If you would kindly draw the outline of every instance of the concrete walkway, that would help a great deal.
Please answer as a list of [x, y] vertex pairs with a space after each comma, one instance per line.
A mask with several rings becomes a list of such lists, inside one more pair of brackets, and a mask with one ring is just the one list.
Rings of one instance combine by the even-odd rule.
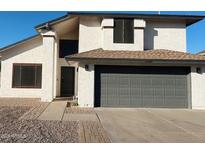
[[66, 108], [67, 102], [68, 101], [55, 101], [51, 103], [50, 103], [43, 113], [39, 116], [38, 120], [62, 120], [63, 118], [64, 113]]

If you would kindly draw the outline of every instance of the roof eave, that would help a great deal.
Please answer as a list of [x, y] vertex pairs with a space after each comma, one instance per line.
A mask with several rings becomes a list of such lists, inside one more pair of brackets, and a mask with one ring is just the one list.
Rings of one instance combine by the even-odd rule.
[[0, 52], [2, 53], [4, 51], [14, 47], [21, 44], [25, 43], [25, 42], [33, 39], [40, 36], [40, 34], [35, 34], [37, 35], [34, 35], [25, 39], [19, 41], [9, 45], [2, 48], [0, 48]]
[[187, 23], [186, 24], [187, 27], [205, 18], [205, 16], [197, 15], [177, 15], [161, 14], [136, 14], [130, 13], [132, 14], [126, 13], [128, 14], [118, 13], [100, 13], [96, 12], [98, 13], [88, 12], [77, 12], [73, 11], [75, 12], [69, 12], [70, 15], [83, 15], [96, 16], [96, 15], [104, 17], [131, 17], [142, 18], [146, 19], [150, 18], [154, 19], [152, 18], [167, 19], [169, 16], [169, 19], [182, 19], [186, 20]]
[[127, 16], [131, 17], [144, 18], [144, 19], [149, 18], [157, 18], [166, 19], [168, 17], [174, 19], [186, 19], [187, 21], [186, 26], [189, 26], [205, 18], [205, 16], [187, 15], [177, 15], [159, 14], [133, 14], [126, 13], [128, 14], [122, 13], [108, 13], [84, 12], [77, 12], [73, 11], [75, 12], [69, 12], [65, 15], [61, 17], [45, 22], [36, 26], [35, 27], [35, 28], [37, 31], [41, 29], [46, 28], [46, 25], [50, 25], [51, 26], [62, 21], [64, 21], [68, 19], [72, 16], [77, 16], [84, 15], [95, 16], [110, 17], [129, 17]]
[[35, 28], [37, 31], [41, 29], [46, 28], [47, 25], [51, 26], [58, 23], [66, 20], [70, 18], [71, 16], [72, 15], [67, 15], [69, 14], [62, 16], [58, 18], [45, 22], [36, 26], [35, 27]]
[[85, 61], [83, 62], [88, 61], [118, 61], [135, 62], [143, 62], [153, 64], [173, 64], [171, 63], [180, 64], [184, 64], [205, 65], [205, 60], [185, 60], [169, 59], [137, 59], [131, 58], [127, 59], [123, 58], [93, 58], [85, 57], [87, 58], [83, 57], [70, 57], [68, 56], [64, 58], [68, 61], [75, 61], [80, 62]]

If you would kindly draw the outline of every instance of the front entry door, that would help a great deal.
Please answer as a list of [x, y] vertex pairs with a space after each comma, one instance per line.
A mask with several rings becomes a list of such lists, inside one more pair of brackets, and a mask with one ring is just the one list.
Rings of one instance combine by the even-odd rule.
[[61, 67], [61, 97], [69, 97], [74, 96], [74, 92], [75, 78], [75, 68], [73, 67]]

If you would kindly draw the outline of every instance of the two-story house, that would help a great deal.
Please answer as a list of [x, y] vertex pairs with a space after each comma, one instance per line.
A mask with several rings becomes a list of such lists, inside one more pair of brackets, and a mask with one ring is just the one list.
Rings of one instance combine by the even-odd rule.
[[0, 97], [14, 97], [39, 98], [43, 101], [52, 101], [57, 97], [74, 97], [77, 99], [79, 106], [86, 107], [138, 107], [193, 108], [205, 108], [205, 57], [188, 53], [186, 49], [186, 28], [203, 19], [204, 16], [179, 15], [121, 14], [93, 13], [86, 13], [72, 12], [60, 18], [42, 24], [35, 27], [39, 34], [1, 49], [1, 78]]

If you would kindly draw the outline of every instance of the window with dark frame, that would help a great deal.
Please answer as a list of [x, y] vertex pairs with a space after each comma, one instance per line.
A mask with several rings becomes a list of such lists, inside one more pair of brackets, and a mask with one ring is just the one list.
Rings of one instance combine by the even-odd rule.
[[78, 51], [78, 40], [59, 40], [59, 58], [64, 58], [66, 56], [77, 53]]
[[114, 21], [114, 43], [134, 43], [134, 19], [130, 18], [125, 19], [119, 18], [115, 18]]
[[13, 64], [13, 71], [12, 84], [12, 88], [41, 88], [42, 80], [42, 65], [40, 64]]

